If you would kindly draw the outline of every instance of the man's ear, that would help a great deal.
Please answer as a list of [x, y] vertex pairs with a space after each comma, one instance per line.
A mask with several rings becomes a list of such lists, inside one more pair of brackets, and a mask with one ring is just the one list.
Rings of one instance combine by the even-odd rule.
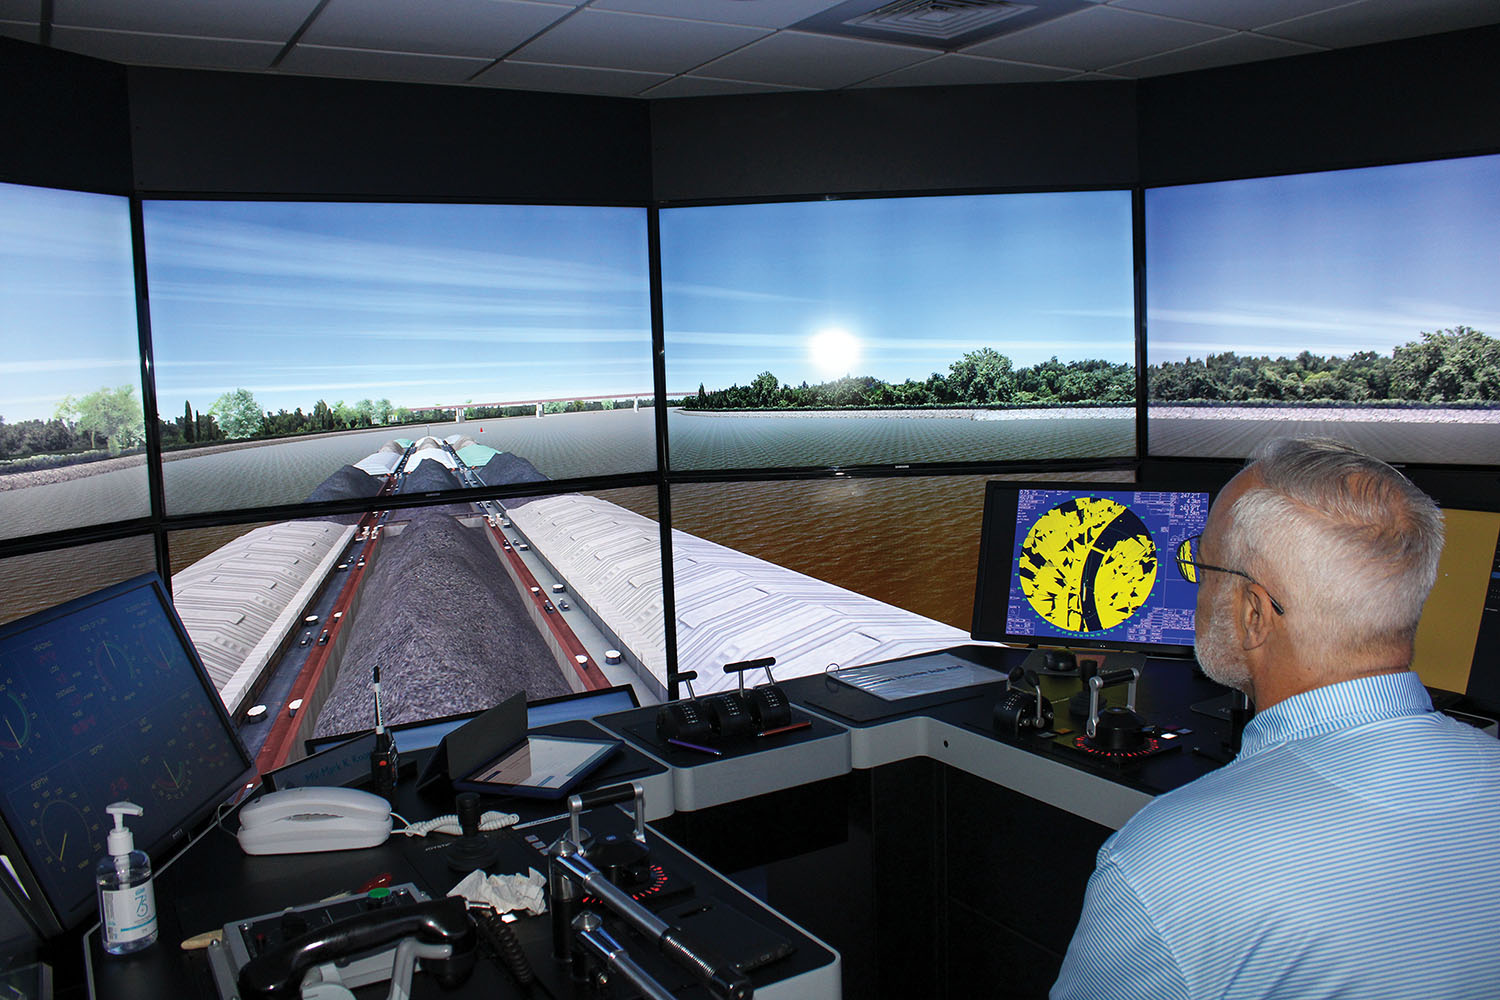
[[1270, 639], [1274, 626], [1274, 612], [1267, 592], [1258, 583], [1248, 582], [1241, 588], [1237, 606], [1242, 648], [1248, 650], [1260, 647]]

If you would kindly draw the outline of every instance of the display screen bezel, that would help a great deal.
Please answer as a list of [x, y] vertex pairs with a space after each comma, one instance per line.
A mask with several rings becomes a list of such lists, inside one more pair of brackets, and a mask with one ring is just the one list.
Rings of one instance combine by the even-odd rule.
[[[1192, 643], [1162, 643], [1134, 641], [1113, 636], [1017, 633], [1009, 629], [1008, 608], [1016, 564], [1014, 553], [1018, 529], [1017, 516], [1019, 497], [1023, 490], [1063, 491], [1077, 496], [1098, 493], [1191, 493], [1205, 496], [1205, 513], [1212, 503], [1215, 491], [1204, 489], [1161, 489], [1134, 484], [1031, 481], [989, 481], [986, 488], [971, 636], [978, 641], [996, 641], [1025, 647], [1056, 647], [1135, 651], [1156, 657], [1190, 659], [1194, 655]], [[1161, 554], [1161, 572], [1177, 573], [1171, 552]]]
[[[218, 722], [223, 739], [239, 765], [231, 767], [232, 776], [208, 786], [172, 817], [165, 832], [148, 841], [136, 840], [135, 848], [145, 851], [159, 870], [178, 848], [185, 846], [196, 827], [255, 776], [255, 763], [242, 742], [159, 576], [151, 572], [30, 616], [0, 626], [0, 645], [31, 630], [43, 629], [133, 592], [148, 593], [159, 603], [167, 623], [179, 641], [201, 689], [203, 704]], [[82, 879], [78, 891], [62, 889], [55, 880], [41, 881], [33, 870], [40, 860], [23, 837], [17, 837], [18, 822], [4, 797], [0, 795], [0, 850], [11, 858], [27, 912], [49, 938], [85, 926], [95, 915], [96, 903], [92, 867]], [[8, 892], [17, 887], [7, 883]], [[101, 811], [106, 803], [96, 803]]]

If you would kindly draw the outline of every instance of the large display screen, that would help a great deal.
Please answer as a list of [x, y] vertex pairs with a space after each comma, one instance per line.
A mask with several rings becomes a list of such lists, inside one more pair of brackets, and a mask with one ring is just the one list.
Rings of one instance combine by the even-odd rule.
[[1087, 191], [846, 200], [670, 208], [660, 212], [667, 395], [681, 404], [668, 411], [671, 466], [677, 470], [891, 466], [1134, 455], [1135, 347], [1131, 202], [1129, 191]]
[[106, 852], [106, 834], [112, 823], [104, 808], [112, 802], [132, 800], [145, 812], [130, 822], [137, 847], [147, 851], [156, 863], [249, 774], [252, 765], [156, 576], [150, 574], [0, 628], [0, 837], [0, 846], [13, 861], [39, 923], [51, 933], [83, 925], [95, 911], [94, 867]]
[[650, 472], [656, 465], [646, 209], [635, 207], [453, 204], [153, 201], [144, 204], [145, 241], [164, 462], [165, 504], [171, 514], [321, 500], [335, 479], [375, 452], [399, 453], [430, 439], [434, 463], [410, 462], [422, 493], [460, 488], [460, 482], [443, 480], [443, 442], [464, 441], [507, 456], [532, 481]]
[[145, 434], [129, 205], [125, 197], [0, 183], [0, 430], [0, 540], [147, 516], [150, 511], [144, 450]]
[[1266, 437], [1295, 433], [1334, 436], [1389, 461], [1494, 465], [1500, 462], [1500, 155], [1150, 189], [1144, 193], [1147, 284], [1149, 451], [1154, 455], [1244, 458]]
[[1163, 654], [1189, 655], [1194, 641], [1194, 614], [1198, 588], [1180, 575], [1174, 557], [1180, 542], [1202, 533], [1210, 510], [1210, 494], [1198, 492], [1108, 490], [1073, 486], [1053, 488], [991, 482], [987, 487], [973, 633], [974, 638], [1044, 645], [1065, 645], [1138, 650]]

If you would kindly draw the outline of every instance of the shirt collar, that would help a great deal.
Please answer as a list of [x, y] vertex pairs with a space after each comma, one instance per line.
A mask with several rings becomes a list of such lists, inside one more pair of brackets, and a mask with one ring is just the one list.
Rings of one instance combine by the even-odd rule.
[[1244, 731], [1239, 760], [1286, 742], [1316, 736], [1341, 729], [1404, 715], [1432, 712], [1432, 702], [1419, 677], [1412, 671], [1375, 675], [1322, 686], [1286, 699], [1253, 717]]

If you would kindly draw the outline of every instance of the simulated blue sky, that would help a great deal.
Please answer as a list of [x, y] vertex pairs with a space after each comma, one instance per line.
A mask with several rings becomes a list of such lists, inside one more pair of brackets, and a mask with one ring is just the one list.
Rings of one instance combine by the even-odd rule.
[[145, 204], [146, 246], [160, 409], [168, 417], [181, 413], [185, 399], [206, 410], [221, 393], [243, 386], [269, 411], [368, 398], [406, 406], [648, 392], [652, 386], [645, 211], [640, 208], [153, 201]]
[[[224, 391], [247, 387], [267, 409], [385, 397], [400, 405], [631, 393], [651, 387], [645, 211], [633, 208], [151, 201], [144, 208], [161, 412], [175, 417], [186, 399], [204, 410]], [[1024, 366], [1055, 356], [1129, 362], [1132, 356], [1129, 197], [1122, 191], [812, 202], [666, 209], [661, 215], [669, 391], [743, 383], [765, 369], [792, 383], [852, 374], [921, 379], [978, 347], [994, 347]], [[1465, 324], [1500, 337], [1500, 156], [1147, 190], [1148, 357], [1159, 362], [1227, 350], [1250, 354], [1385, 352], [1425, 331]], [[121, 197], [0, 184], [0, 416], [9, 421], [50, 417], [63, 397], [139, 381], [127, 201]], [[831, 327], [857, 338], [860, 354], [832, 372], [808, 352], [813, 335]]]
[[[821, 382], [841, 374], [872, 375], [894, 383], [944, 372], [966, 352], [992, 346], [1022, 367], [1056, 356], [1065, 361], [1090, 357], [1128, 363], [1133, 357], [1130, 197], [1117, 191], [807, 202], [666, 209], [661, 216], [667, 379], [671, 391], [744, 383], [766, 369], [786, 383]], [[839, 372], [820, 366], [809, 353], [810, 339], [827, 328], [840, 328], [859, 340], [860, 354]]]
[[1146, 201], [1148, 359], [1154, 363], [1230, 350], [1249, 355], [1292, 356], [1304, 350], [1334, 357], [1368, 349], [1387, 354], [1397, 345], [1419, 339], [1419, 333], [1463, 324], [1500, 337], [1500, 156], [1484, 157], [1147, 190]]
[[134, 384], [139, 400], [140, 368], [128, 202], [124, 197], [67, 191], [0, 183], [0, 394], [0, 418], [13, 423], [30, 419], [50, 419], [63, 396], [81, 397], [100, 388]]

